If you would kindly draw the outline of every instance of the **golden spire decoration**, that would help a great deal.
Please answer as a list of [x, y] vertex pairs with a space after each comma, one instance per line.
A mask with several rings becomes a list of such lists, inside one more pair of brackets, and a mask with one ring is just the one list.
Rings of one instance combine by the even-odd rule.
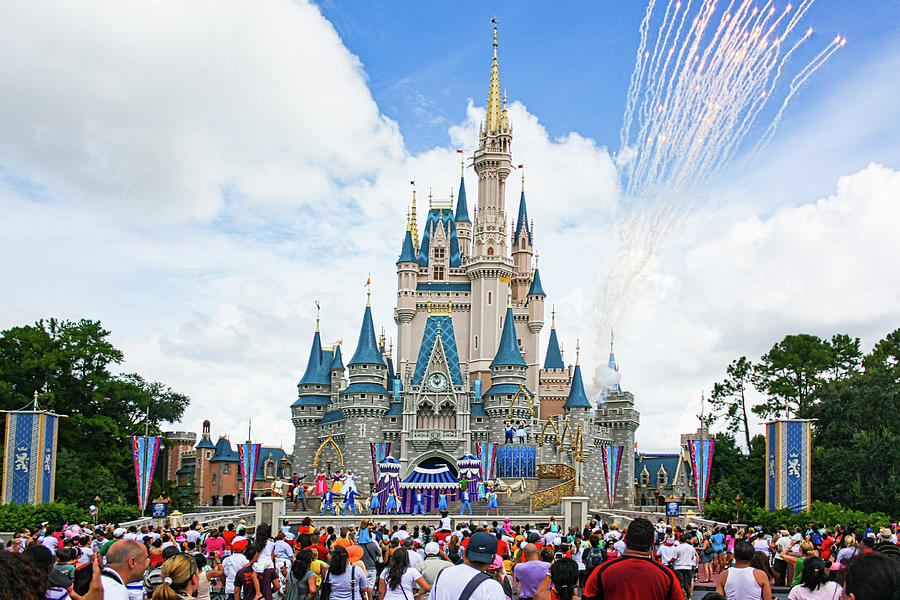
[[419, 240], [416, 215], [417, 214], [416, 203], [416, 191], [414, 187], [413, 192], [411, 211], [410, 230], [412, 234], [414, 248], [417, 255], [419, 251]]
[[556, 325], [555, 318], [556, 313], [555, 309], [555, 305], [553, 305], [551, 314], [552, 316], [551, 325], [551, 329], [556, 329]]
[[500, 127], [501, 113], [501, 103], [499, 83], [499, 73], [497, 52], [498, 44], [496, 21], [495, 20], [494, 30], [493, 53], [492, 69], [485, 126], [485, 135], [499, 132]]
[[580, 365], [580, 340], [576, 339], [576, 366]]

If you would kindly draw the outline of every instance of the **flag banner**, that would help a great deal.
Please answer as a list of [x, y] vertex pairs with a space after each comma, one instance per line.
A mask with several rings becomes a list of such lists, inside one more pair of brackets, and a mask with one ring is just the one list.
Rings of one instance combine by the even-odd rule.
[[248, 443], [238, 445], [241, 474], [243, 486], [244, 505], [249, 505], [252, 498], [253, 488], [253, 484], [258, 464], [261, 444]]
[[706, 500], [708, 493], [709, 481], [714, 452], [714, 439], [690, 439], [689, 445], [691, 464], [694, 475], [694, 486], [698, 502], [698, 506], [702, 507]]
[[779, 505], [779, 500], [778, 496], [780, 480], [778, 476], [778, 422], [771, 422], [766, 425], [766, 462], [767, 466], [766, 473], [766, 511], [775, 511]]
[[2, 503], [22, 503], [37, 504], [53, 501], [55, 492], [55, 478], [59, 415], [42, 411], [13, 411], [6, 413], [6, 432], [4, 444], [4, 471], [2, 491]]
[[624, 447], [620, 445], [602, 445], [601, 451], [604, 473], [607, 488], [609, 507], [613, 507], [616, 497], [616, 489], [620, 470]]
[[483, 384], [481, 380], [476, 379], [473, 383], [473, 392], [476, 402], [481, 402], [482, 397], [483, 393]]
[[379, 463], [383, 462], [390, 453], [391, 446], [391, 442], [370, 442], [370, 446], [372, 459], [373, 473], [374, 480], [377, 481], [378, 477], [378, 467]]
[[766, 502], [768, 510], [777, 510], [787, 508], [795, 512], [807, 511], [811, 509], [811, 427], [812, 421], [800, 419], [786, 419], [766, 423]]
[[400, 378], [395, 378], [392, 383], [392, 393], [394, 403], [401, 401], [402, 383]]
[[153, 475], [162, 438], [157, 436], [132, 436], [131, 441], [136, 480], [139, 510], [143, 513], [148, 503]]
[[478, 456], [481, 462], [480, 473], [482, 481], [493, 480], [496, 464], [498, 443], [480, 443], [476, 445]]

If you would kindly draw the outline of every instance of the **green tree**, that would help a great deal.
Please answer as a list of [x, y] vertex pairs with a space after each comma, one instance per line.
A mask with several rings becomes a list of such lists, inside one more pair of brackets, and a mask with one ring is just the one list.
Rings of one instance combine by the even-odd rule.
[[158, 434], [160, 423], [178, 421], [189, 403], [189, 398], [157, 382], [149, 382], [136, 374], [114, 374], [114, 369], [122, 363], [125, 355], [108, 340], [110, 334], [99, 321], [83, 320], [76, 322], [51, 318], [0, 332], [0, 409], [15, 410], [30, 406], [35, 390], [42, 408], [67, 416], [60, 424], [56, 494], [58, 500], [87, 504], [98, 494], [105, 502], [137, 502], [129, 436], [143, 433], [143, 419], [147, 417], [151, 434]]
[[714, 384], [710, 401], [714, 419], [724, 419], [726, 430], [735, 436], [738, 432], [743, 432], [746, 448], [750, 449], [750, 438], [746, 392], [750, 382], [750, 377], [753, 367], [746, 357], [742, 356], [731, 363], [726, 370], [726, 378], [722, 381]]
[[750, 439], [750, 451], [748, 455], [744, 455], [737, 446], [733, 434], [719, 433], [714, 435], [715, 443], [715, 450], [710, 476], [710, 487], [708, 499], [733, 504], [735, 497], [740, 495], [744, 504], [748, 507], [757, 506], [762, 503], [764, 494], [765, 448], [765, 438], [761, 434]]

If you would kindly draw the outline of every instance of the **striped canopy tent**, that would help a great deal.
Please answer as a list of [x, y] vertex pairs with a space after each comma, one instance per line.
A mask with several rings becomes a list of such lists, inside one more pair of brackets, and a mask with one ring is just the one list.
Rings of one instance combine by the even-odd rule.
[[477, 487], [480, 477], [481, 459], [471, 454], [468, 454], [457, 460], [461, 480], [465, 478], [468, 482], [468, 489], [471, 498], [475, 498], [477, 493]]
[[410, 513], [414, 510], [416, 492], [420, 490], [423, 495], [426, 513], [436, 511], [441, 491], [447, 495], [448, 502], [457, 499], [459, 490], [459, 483], [453, 476], [448, 467], [444, 465], [436, 468], [429, 468], [417, 467], [400, 483], [403, 512]]
[[380, 514], [384, 513], [384, 507], [388, 497], [390, 488], [394, 490], [400, 498], [400, 472], [401, 466], [400, 462], [391, 456], [387, 456], [384, 460], [378, 463], [378, 478], [376, 490], [377, 495], [378, 493], [379, 507], [376, 512]]

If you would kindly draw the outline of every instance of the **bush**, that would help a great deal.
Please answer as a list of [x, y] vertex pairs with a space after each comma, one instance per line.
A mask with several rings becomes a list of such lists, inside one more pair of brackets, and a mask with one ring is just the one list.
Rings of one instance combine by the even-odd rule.
[[[779, 528], [783, 525], [788, 527], [799, 526], [804, 528], [811, 523], [819, 524], [824, 523], [826, 527], [831, 528], [838, 524], [861, 533], [868, 525], [874, 529], [891, 524], [890, 516], [880, 512], [871, 513], [850, 509], [838, 504], [819, 501], [813, 501], [811, 511], [795, 513], [786, 508], [771, 512], [756, 506], [741, 505], [741, 522], [762, 526], [767, 529]], [[704, 508], [704, 517], [723, 522], [737, 521], [734, 503], [717, 498], [709, 501]]]
[[[92, 523], [93, 521], [87, 509], [75, 504], [60, 502], [54, 502], [36, 506], [28, 504], [14, 504], [0, 505], [0, 531], [14, 532], [24, 527], [34, 530], [39, 527], [42, 522], [47, 521], [52, 529], [56, 530], [66, 524], [73, 524], [85, 522]], [[140, 515], [137, 506], [111, 503], [104, 503], [99, 506], [99, 518], [107, 522], [115, 523], [137, 519]]]

